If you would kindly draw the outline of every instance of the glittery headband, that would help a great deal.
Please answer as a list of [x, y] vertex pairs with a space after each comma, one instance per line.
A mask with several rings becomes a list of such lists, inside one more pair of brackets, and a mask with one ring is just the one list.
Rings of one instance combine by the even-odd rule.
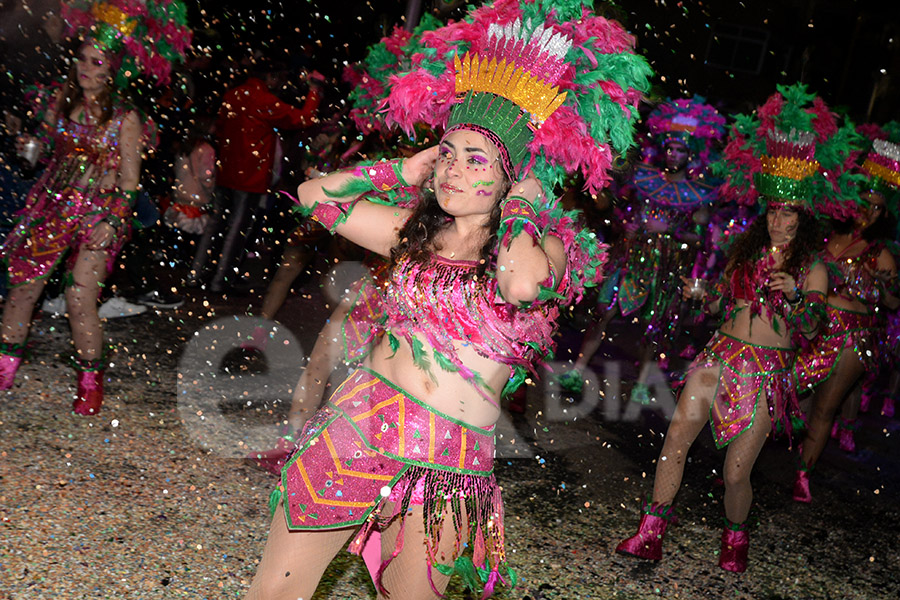
[[486, 47], [479, 52], [467, 52], [461, 59], [458, 53], [454, 58], [456, 103], [451, 110], [446, 132], [465, 127], [483, 133], [486, 129], [494, 134], [492, 141], [497, 142], [504, 170], [511, 179], [515, 177], [515, 170], [524, 160], [528, 145], [533, 140], [535, 130], [565, 101], [566, 92], [559, 93], [556, 83], [566, 66], [565, 56], [571, 46], [571, 41], [565, 36], [541, 25], [535, 27], [517, 20], [507, 26], [491, 24], [488, 31]]
[[861, 167], [861, 171], [868, 176], [870, 188], [890, 199], [900, 191], [900, 145], [879, 139], [873, 141], [873, 149], [867, 156]]
[[755, 176], [755, 184], [758, 192], [767, 197], [789, 202], [793, 201], [798, 203], [810, 200], [812, 196], [812, 184], [810, 179], [818, 170], [819, 164], [815, 159], [815, 136], [811, 133], [799, 132], [793, 129], [788, 133], [775, 130], [770, 132], [767, 141], [767, 155], [760, 157], [761, 169]]

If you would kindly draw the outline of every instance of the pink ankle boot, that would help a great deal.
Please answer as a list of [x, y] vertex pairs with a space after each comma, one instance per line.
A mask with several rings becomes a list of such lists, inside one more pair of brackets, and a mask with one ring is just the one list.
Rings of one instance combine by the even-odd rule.
[[280, 475], [283, 467], [287, 460], [296, 448], [292, 435], [286, 433], [279, 437], [275, 444], [274, 448], [268, 450], [252, 452], [245, 457], [258, 467], [273, 474]]
[[839, 446], [842, 451], [850, 453], [855, 452], [856, 448], [854, 436], [854, 432], [858, 427], [858, 419], [848, 419], [840, 418], [839, 421], [840, 424], [838, 434]]
[[741, 573], [745, 571], [747, 567], [749, 544], [749, 535], [746, 529], [746, 523], [733, 523], [726, 519], [726, 524], [721, 537], [721, 550], [719, 560], [719, 566], [725, 570], [737, 573]]
[[23, 344], [9, 344], [4, 342], [0, 344], [0, 390], [7, 390], [12, 388], [16, 373], [22, 361], [22, 357], [24, 348]]
[[810, 504], [812, 499], [809, 484], [809, 471], [801, 468], [796, 471], [793, 492], [793, 500], [797, 502]]
[[885, 395], [881, 412], [882, 415], [888, 418], [892, 418], [895, 413], [895, 398], [891, 395]]
[[673, 512], [673, 507], [669, 505], [660, 505], [655, 503], [649, 506], [645, 503], [638, 531], [635, 535], [622, 541], [616, 548], [616, 553], [627, 554], [641, 558], [659, 561], [662, 557], [662, 544], [665, 533]]
[[75, 365], [77, 372], [77, 396], [73, 403], [73, 412], [85, 416], [90, 416], [99, 414], [104, 397], [103, 386], [104, 369], [100, 368], [101, 360], [85, 360], [75, 359]]

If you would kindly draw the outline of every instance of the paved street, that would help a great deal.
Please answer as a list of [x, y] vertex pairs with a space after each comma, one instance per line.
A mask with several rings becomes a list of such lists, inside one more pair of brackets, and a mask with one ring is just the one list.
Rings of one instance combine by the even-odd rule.
[[[235, 375], [220, 370], [222, 358], [258, 324], [245, 316], [259, 306], [259, 293], [223, 298], [196, 289], [182, 308], [109, 321], [106, 330], [115, 350], [107, 376], [107, 401], [97, 418], [75, 417], [70, 411], [75, 375], [63, 360], [69, 351], [69, 327], [63, 319], [39, 318], [31, 335], [30, 355], [12, 390], [0, 396], [0, 598], [15, 600], [106, 598], [150, 599], [177, 598], [241, 598], [255, 570], [268, 528], [267, 498], [275, 480], [241, 459], [250, 449], [271, 444], [302, 360], [329, 312], [323, 300], [333, 292], [316, 277], [307, 277], [279, 314], [282, 326], [266, 348], [264, 373]], [[663, 562], [653, 565], [613, 554], [616, 543], [637, 528], [639, 499], [651, 490], [654, 462], [666, 427], [665, 409], [643, 410], [626, 402], [639, 340], [624, 324], [616, 324], [592, 366], [601, 376], [622, 373], [618, 381], [602, 381], [602, 396], [562, 399], [543, 386], [530, 389], [526, 414], [503, 414], [496, 472], [504, 490], [511, 560], [521, 579], [517, 588], [497, 595], [502, 599], [648, 598], [865, 599], [900, 597], [900, 425], [872, 412], [864, 416], [856, 453], [844, 454], [831, 443], [813, 477], [814, 504], [805, 507], [790, 500], [794, 460], [783, 439], [766, 446], [754, 471], [755, 500], [749, 570], [740, 576], [716, 567], [722, 520], [721, 452], [715, 450], [707, 430], [693, 451], [678, 503], [680, 519], [665, 542]], [[328, 571], [316, 598], [355, 599], [376, 597], [360, 560], [344, 552]], [[563, 349], [577, 344], [578, 333], [568, 327], [561, 337]], [[450, 598], [473, 598], [452, 587]]]

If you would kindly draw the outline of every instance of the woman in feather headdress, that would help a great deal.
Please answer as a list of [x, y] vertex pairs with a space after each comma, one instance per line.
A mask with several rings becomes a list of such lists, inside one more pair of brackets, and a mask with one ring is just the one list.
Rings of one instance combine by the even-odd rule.
[[662, 559], [662, 544], [691, 446], [708, 422], [718, 448], [727, 448], [723, 472], [725, 483], [725, 526], [722, 534], [719, 567], [738, 573], [747, 568], [749, 541], [747, 519], [753, 498], [750, 475], [762, 446], [772, 432], [790, 431], [799, 411], [792, 369], [797, 346], [804, 338], [814, 336], [823, 317], [827, 274], [824, 266], [814, 260], [821, 238], [815, 225], [817, 214], [841, 214], [853, 202], [845, 196], [846, 182], [841, 167], [841, 149], [849, 151], [850, 126], [839, 129], [835, 118], [822, 101], [800, 86], [782, 87], [752, 116], [739, 116], [721, 162], [713, 164], [713, 172], [726, 180], [719, 193], [743, 204], [761, 204], [761, 214], [731, 248], [721, 281], [706, 301], [709, 312], [723, 316], [721, 326], [690, 367], [657, 463], [652, 496], [644, 505], [638, 532], [618, 545], [617, 552], [653, 560]]
[[183, 59], [191, 38], [184, 6], [177, 0], [111, 0], [104, 2], [79, 0], [61, 4], [70, 35], [78, 35], [82, 42], [64, 85], [54, 93], [42, 94], [38, 105], [43, 119], [39, 136], [22, 136], [17, 142], [21, 151], [28, 145], [47, 158], [46, 170], [33, 187], [2, 249], [8, 268], [11, 289], [3, 312], [0, 348], [0, 390], [12, 387], [32, 318], [33, 308], [51, 272], [66, 258], [67, 277], [66, 300], [75, 349], [74, 364], [79, 382], [73, 410], [80, 415], [98, 414], [103, 400], [104, 343], [96, 304], [102, 284], [129, 234], [133, 205], [139, 183], [143, 151], [155, 143], [155, 125], [127, 101], [125, 89], [141, 75], [162, 85], [168, 83], [172, 61]]
[[[339, 387], [325, 407], [309, 420], [270, 503], [275, 514], [266, 549], [247, 598], [272, 600], [311, 596], [326, 566], [345, 543], [365, 557], [381, 597], [420, 599], [440, 596], [454, 572], [487, 598], [499, 582], [516, 583], [505, 551], [502, 501], [493, 474], [494, 433], [501, 397], [520, 385], [550, 351], [560, 307], [579, 299], [585, 286], [598, 282], [604, 255], [595, 235], [578, 227], [576, 214], [560, 208], [552, 195], [567, 171], [582, 170], [590, 190], [596, 194], [608, 180], [613, 151], [624, 152], [631, 143], [636, 103], [647, 86], [648, 66], [633, 50], [633, 40], [619, 25], [595, 16], [579, 2], [521, 2], [504, 0], [471, 12], [465, 20], [422, 35], [426, 50], [413, 56], [411, 71], [392, 78], [386, 118], [412, 131], [417, 122], [442, 131], [440, 143], [406, 160], [371, 163], [301, 184], [298, 203], [327, 229], [391, 260], [382, 295], [385, 313], [378, 340], [364, 364]], [[411, 195], [418, 196], [413, 209], [398, 206]]]

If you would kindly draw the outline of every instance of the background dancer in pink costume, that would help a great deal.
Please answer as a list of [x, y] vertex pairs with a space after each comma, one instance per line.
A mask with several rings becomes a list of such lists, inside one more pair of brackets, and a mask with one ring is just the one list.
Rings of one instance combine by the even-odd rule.
[[[412, 57], [415, 70], [392, 80], [388, 118], [410, 129], [416, 121], [445, 130], [440, 144], [403, 161], [383, 161], [304, 183], [298, 190], [299, 203], [327, 228], [392, 261], [383, 296], [386, 315], [381, 336], [363, 366], [350, 376], [308, 424], [282, 474], [282, 485], [272, 502], [276, 512], [268, 542], [248, 598], [269, 600], [311, 596], [325, 567], [349, 539], [355, 553], [380, 534], [382, 559], [373, 564], [379, 597], [419, 599], [439, 597], [454, 571], [487, 598], [499, 582], [515, 583], [505, 552], [502, 501], [492, 473], [493, 437], [502, 394], [518, 387], [550, 349], [560, 306], [580, 298], [584, 285], [598, 282], [603, 258], [596, 236], [575, 226], [576, 213], [567, 212], [546, 196], [567, 170], [581, 172], [594, 194], [607, 182], [613, 153], [629, 147], [635, 106], [647, 84], [648, 66], [633, 51], [633, 39], [617, 24], [595, 16], [579, 5], [556, 6], [555, 20], [545, 23], [547, 4], [504, 1], [474, 11], [467, 19], [422, 36], [435, 52]], [[627, 135], [611, 147], [588, 134], [596, 109], [580, 114], [576, 98], [589, 94], [620, 106], [605, 117]], [[575, 84], [572, 78], [587, 54], [616, 59], [625, 88]], [[415, 209], [383, 204], [398, 193], [422, 195]], [[514, 67], [525, 75], [509, 79]], [[593, 53], [576, 47], [587, 43]]]
[[666, 284], [683, 276], [698, 277], [697, 269], [692, 269], [703, 255], [704, 229], [709, 220], [709, 210], [716, 197], [715, 187], [708, 183], [706, 169], [718, 152], [717, 145], [725, 134], [725, 118], [699, 96], [690, 98], [670, 99], [660, 104], [649, 116], [646, 124], [652, 143], [645, 144], [643, 162], [636, 166], [626, 190], [634, 199], [634, 218], [625, 227], [629, 231], [618, 281], [604, 283], [604, 289], [613, 284], [617, 289], [615, 299], [600, 318], [588, 327], [572, 371], [561, 376], [561, 383], [569, 389], [581, 390], [582, 374], [604, 339], [607, 326], [617, 311], [624, 317], [639, 319], [644, 339], [638, 378], [632, 392], [632, 399], [645, 404], [649, 402], [649, 391], [646, 384], [651, 361], [658, 356], [661, 368], [667, 369], [675, 340], [684, 327], [680, 320], [682, 304], [680, 292]]
[[762, 213], [731, 248], [723, 279], [707, 309], [724, 317], [721, 326], [690, 367], [658, 460], [651, 502], [646, 502], [637, 534], [621, 542], [616, 551], [647, 559], [661, 560], [663, 538], [672, 512], [672, 504], [680, 487], [689, 449], [708, 421], [718, 448], [727, 448], [723, 472], [725, 483], [725, 520], [718, 566], [728, 571], [743, 572], [747, 566], [749, 539], [746, 523], [753, 497], [749, 476], [759, 453], [772, 431], [791, 430], [792, 419], [799, 414], [791, 367], [799, 337], [814, 335], [823, 312], [827, 275], [823, 265], [812, 262], [820, 239], [814, 217], [824, 198], [814, 198], [813, 189], [839, 190], [823, 174], [838, 175], [839, 164], [820, 164], [817, 158], [839, 156], [834, 144], [842, 140], [834, 117], [821, 100], [805, 93], [802, 85], [781, 88], [751, 117], [739, 116], [722, 161], [712, 168], [727, 179], [722, 195], [744, 203], [761, 203]]
[[[3, 248], [3, 256], [8, 265], [11, 290], [3, 311], [0, 353], [0, 389], [10, 389], [22, 358], [23, 347], [31, 324], [33, 308], [49, 276], [59, 263], [68, 256], [66, 298], [75, 349], [74, 365], [78, 374], [78, 392], [72, 408], [77, 414], [90, 415], [99, 412], [103, 399], [104, 349], [97, 304], [100, 288], [130, 232], [132, 209], [141, 172], [142, 152], [154, 144], [155, 126], [127, 101], [126, 90], [132, 80], [143, 74], [161, 84], [167, 84], [173, 57], [182, 60], [191, 40], [183, 4], [174, 0], [159, 0], [155, 18], [150, 16], [144, 3], [122, 0], [115, 2], [74, 2], [62, 5], [70, 35], [77, 34], [84, 40], [62, 88], [44, 96], [42, 129], [38, 136], [22, 136], [18, 141], [19, 150], [36, 143], [41, 154], [49, 156], [47, 168], [31, 191]], [[167, 57], [159, 55], [158, 39], [149, 33], [131, 34], [148, 26], [166, 39]]]
[[799, 465], [795, 478], [793, 499], [808, 504], [812, 499], [809, 484], [809, 474], [825, 448], [838, 409], [843, 405], [845, 411], [837, 428], [841, 449], [854, 451], [853, 430], [865, 373], [877, 375], [882, 357], [880, 349], [886, 335], [884, 310], [896, 310], [900, 302], [896, 263], [880, 236], [878, 224], [886, 222], [888, 201], [896, 202], [900, 188], [900, 146], [881, 139], [875, 142], [859, 171], [865, 176], [860, 184], [859, 205], [852, 217], [835, 223], [821, 256], [829, 271], [829, 288], [825, 326], [821, 335], [799, 354], [795, 369], [800, 391], [815, 391], [806, 434], [802, 444]]

